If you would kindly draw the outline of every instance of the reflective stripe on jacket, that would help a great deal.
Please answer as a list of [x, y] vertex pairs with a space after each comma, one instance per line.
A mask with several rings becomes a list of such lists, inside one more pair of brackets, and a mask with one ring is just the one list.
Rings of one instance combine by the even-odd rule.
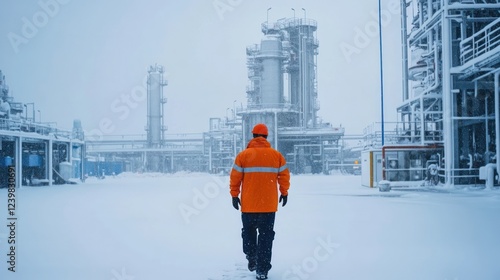
[[286, 165], [286, 161], [282, 154], [272, 148], [269, 142], [263, 137], [252, 138], [246, 149], [237, 155], [233, 168], [230, 175], [230, 193], [232, 197], [237, 197], [241, 194], [241, 212], [260, 212], [264, 213], [271, 212], [276, 212], [278, 208], [278, 184], [281, 195], [288, 195], [288, 191], [290, 184], [290, 174]]

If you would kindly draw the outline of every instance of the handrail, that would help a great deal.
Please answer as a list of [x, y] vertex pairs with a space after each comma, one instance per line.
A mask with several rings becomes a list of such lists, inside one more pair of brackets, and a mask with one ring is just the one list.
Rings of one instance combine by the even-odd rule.
[[478, 57], [483, 54], [500, 46], [500, 17], [486, 26], [485, 27], [468, 38], [464, 39], [460, 44], [460, 54], [461, 64], [463, 65], [473, 59]]
[[293, 111], [294, 110], [298, 110], [298, 105], [294, 104], [286, 103], [262, 103], [258, 104], [250, 104], [245, 108], [236, 108], [236, 112], [238, 113], [247, 111], [252, 110], [268, 109], [289, 110]]
[[288, 18], [279, 20], [276, 22], [270, 22], [266, 21], [261, 24], [261, 29], [266, 35], [269, 30], [280, 30], [288, 28], [294, 28], [298, 26], [310, 26], [314, 28], [317, 28], [317, 21], [312, 19], [306, 18], [294, 17], [296, 18]]
[[[136, 142], [147, 142], [147, 134], [121, 134], [113, 135], [103, 135], [97, 140], [87, 139], [86, 142], [89, 143], [102, 143], [108, 141], [130, 141], [131, 143]], [[203, 133], [176, 133], [172, 134], [165, 134], [164, 142], [165, 141], [202, 141], [203, 137]]]
[[31, 132], [36, 133], [42, 135], [47, 135], [51, 134], [65, 138], [69, 139], [74, 138], [72, 132], [58, 129], [46, 123], [37, 123], [24, 120], [9, 119], [5, 118], [0, 118], [0, 131], [14, 131]]

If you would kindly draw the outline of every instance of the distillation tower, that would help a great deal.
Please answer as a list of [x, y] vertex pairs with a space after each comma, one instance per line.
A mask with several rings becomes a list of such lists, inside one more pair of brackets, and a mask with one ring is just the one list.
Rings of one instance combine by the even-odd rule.
[[150, 67], [148, 71], [147, 84], [147, 124], [146, 128], [147, 134], [147, 147], [153, 150], [149, 152], [145, 158], [146, 162], [145, 166], [148, 171], [161, 171], [160, 158], [154, 150], [161, 148], [164, 142], [164, 134], [166, 127], [164, 124], [164, 105], [167, 99], [164, 96], [163, 91], [163, 87], [167, 85], [167, 81], [163, 78], [164, 70], [162, 66], [156, 65]]
[[330, 124], [320, 122], [317, 115], [319, 108], [316, 74], [316, 59], [318, 52], [318, 41], [315, 36], [317, 25], [315, 20], [304, 18], [285, 18], [274, 22], [264, 22], [261, 26], [264, 36], [260, 43], [247, 47], [247, 61], [249, 84], [247, 88], [248, 103], [246, 108], [242, 108], [237, 113], [242, 117], [243, 139], [247, 143], [252, 137], [250, 132], [255, 123], [266, 123], [270, 129], [268, 139], [276, 149], [287, 155], [287, 161], [295, 172], [326, 172], [329, 159], [333, 165], [335, 156], [328, 154], [329, 149], [334, 150], [338, 140], [343, 134], [343, 128], [333, 128]]
[[494, 172], [500, 173], [500, 166], [496, 151], [499, 145], [500, 127], [499, 77], [500, 69], [500, 0], [445, 0], [409, 1], [401, 0], [402, 20], [403, 72], [403, 102], [398, 108], [401, 125], [398, 145], [406, 146], [411, 148], [392, 147], [387, 150], [393, 158], [385, 157], [386, 164], [392, 161], [391, 166], [395, 171], [387, 174], [389, 180], [403, 181], [412, 180], [420, 180], [426, 177], [426, 170], [430, 164], [437, 165], [439, 178], [436, 182], [451, 185], [460, 185], [481, 184], [485, 178], [491, 185]]

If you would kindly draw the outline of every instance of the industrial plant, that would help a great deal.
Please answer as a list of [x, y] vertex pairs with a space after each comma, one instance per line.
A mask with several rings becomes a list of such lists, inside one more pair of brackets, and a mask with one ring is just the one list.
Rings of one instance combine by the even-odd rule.
[[[500, 141], [500, 0], [401, 0], [402, 102], [397, 108], [398, 122], [385, 132], [373, 126], [367, 128], [362, 136], [345, 135], [343, 127], [336, 127], [318, 117], [320, 108], [317, 75], [317, 61], [319, 42], [316, 37], [317, 21], [307, 18], [285, 18], [272, 22], [267, 21], [261, 24], [262, 40], [246, 47], [246, 64], [248, 79], [246, 104], [233, 102], [232, 114], [207, 120], [208, 131], [191, 134], [169, 134], [164, 113], [168, 108], [164, 66], [152, 65], [147, 72], [147, 118], [144, 135], [105, 135], [95, 139], [85, 139], [80, 121], [75, 121], [72, 132], [61, 131], [49, 123], [36, 122], [35, 104], [15, 102], [9, 91], [4, 76], [0, 73], [0, 186], [6, 186], [6, 167], [12, 165], [21, 176], [20, 185], [67, 183], [90, 176], [102, 177], [123, 172], [152, 172], [173, 173], [182, 171], [226, 174], [230, 172], [236, 155], [245, 148], [252, 136], [251, 129], [256, 123], [265, 123], [269, 128], [268, 141], [285, 156], [291, 172], [295, 174], [308, 173], [330, 174], [334, 170], [362, 170], [361, 181], [364, 186], [376, 187], [380, 181], [386, 181], [392, 186], [431, 185], [492, 187], [500, 184], [500, 162], [495, 153]], [[350, 157], [344, 142], [347, 138], [359, 140], [358, 155]]]
[[[408, 185], [410, 181], [419, 184], [423, 181], [433, 184], [491, 186], [499, 184], [500, 162], [495, 152], [500, 143], [500, 112], [499, 89], [500, 61], [500, 1], [494, 0], [441, 0], [411, 1], [401, 1], [402, 21], [403, 82], [402, 103], [397, 109], [400, 119], [396, 130], [381, 149], [381, 155], [376, 152], [370, 156], [381, 157], [383, 164], [372, 166], [372, 170], [384, 170], [376, 173], [372, 176], [373, 183], [383, 178], [395, 185]], [[363, 160], [370, 162], [368, 156]]]
[[8, 183], [8, 169], [11, 165], [15, 168], [16, 180], [16, 186], [27, 185], [50, 185], [54, 183], [60, 184], [80, 182], [83, 178], [83, 163], [85, 155], [85, 150], [83, 130], [79, 121], [75, 119], [73, 131], [61, 131], [52, 123], [42, 123], [36, 116], [36, 111], [34, 102], [28, 103], [16, 102], [10, 94], [5, 76], [0, 70], [0, 187], [6, 187]]
[[263, 37], [260, 43], [252, 45], [246, 48], [249, 84], [246, 89], [248, 100], [246, 106], [233, 104], [233, 114], [224, 118], [210, 118], [208, 131], [200, 134], [178, 135], [163, 134], [167, 127], [163, 124], [163, 112], [166, 101], [162, 87], [168, 84], [163, 77], [163, 67], [156, 65], [151, 67], [148, 72], [147, 87], [148, 96], [147, 139], [132, 139], [126, 136], [105, 136], [101, 139], [86, 141], [87, 155], [101, 162], [119, 161], [124, 163], [124, 170], [165, 172], [194, 171], [227, 174], [232, 168], [235, 156], [246, 147], [246, 143], [251, 139], [251, 128], [258, 123], [266, 123], [270, 131], [268, 141], [285, 155], [289, 168], [295, 173], [327, 173], [342, 164], [340, 139], [344, 134], [344, 129], [322, 121], [318, 116], [319, 104], [316, 78], [317, 74], [316, 59], [319, 45], [315, 35], [317, 24], [315, 20], [304, 18], [289, 18], [273, 22], [264, 22], [261, 26]]

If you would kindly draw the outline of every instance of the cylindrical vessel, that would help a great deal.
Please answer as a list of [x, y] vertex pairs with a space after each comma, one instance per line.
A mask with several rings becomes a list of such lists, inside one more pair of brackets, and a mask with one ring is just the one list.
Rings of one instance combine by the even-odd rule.
[[279, 37], [272, 35], [267, 35], [261, 42], [261, 48], [260, 55], [257, 57], [261, 60], [262, 66], [261, 83], [260, 94], [262, 107], [267, 108], [279, 107], [283, 100], [282, 99], [283, 94], [282, 63], [283, 59], [282, 44]]
[[155, 71], [150, 73], [149, 72], [148, 81], [148, 141], [151, 147], [155, 147], [160, 145], [161, 139], [161, 116], [162, 118], [161, 109], [161, 100], [162, 96], [161, 81], [161, 73]]

